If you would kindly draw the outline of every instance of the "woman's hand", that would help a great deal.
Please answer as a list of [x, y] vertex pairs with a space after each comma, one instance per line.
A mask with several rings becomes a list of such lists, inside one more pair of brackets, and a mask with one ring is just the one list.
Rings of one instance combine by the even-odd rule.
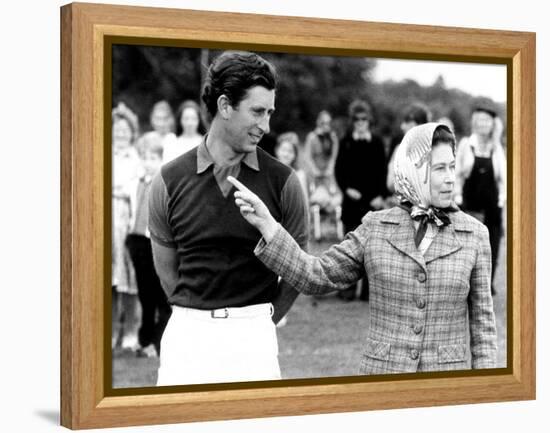
[[273, 218], [268, 209], [261, 199], [240, 182], [232, 176], [228, 176], [227, 180], [239, 190], [234, 193], [236, 206], [238, 206], [241, 214], [248, 222], [260, 231], [266, 242], [270, 242], [274, 237], [278, 227], [277, 221]]

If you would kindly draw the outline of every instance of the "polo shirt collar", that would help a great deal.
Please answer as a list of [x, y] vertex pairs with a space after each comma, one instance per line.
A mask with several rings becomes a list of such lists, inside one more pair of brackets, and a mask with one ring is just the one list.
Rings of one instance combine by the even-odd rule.
[[[197, 154], [197, 175], [207, 170], [210, 165], [214, 165], [214, 162], [206, 146], [206, 136], [205, 136], [198, 147]], [[256, 171], [260, 171], [257, 153], [257, 148], [253, 152], [247, 153], [241, 161], [241, 162], [245, 163], [248, 167]]]

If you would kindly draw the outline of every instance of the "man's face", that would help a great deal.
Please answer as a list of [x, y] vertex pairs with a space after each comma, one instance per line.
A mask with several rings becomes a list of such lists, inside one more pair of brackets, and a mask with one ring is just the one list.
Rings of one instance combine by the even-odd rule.
[[267, 89], [261, 86], [256, 86], [249, 89], [246, 95], [236, 107], [229, 107], [229, 117], [226, 121], [227, 125], [225, 129], [227, 143], [235, 153], [248, 153], [255, 150], [263, 135], [269, 133], [269, 124], [271, 116], [275, 109], [274, 105], [275, 99], [275, 91]]
[[453, 191], [455, 180], [455, 158], [452, 151], [451, 145], [446, 143], [441, 143], [432, 148], [431, 155], [430, 186], [431, 204], [436, 207], [445, 208], [451, 205]]

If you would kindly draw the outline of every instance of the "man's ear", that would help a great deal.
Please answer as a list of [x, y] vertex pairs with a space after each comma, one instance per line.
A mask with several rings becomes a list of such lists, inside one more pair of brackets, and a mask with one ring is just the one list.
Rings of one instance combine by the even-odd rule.
[[228, 97], [224, 94], [221, 94], [217, 100], [217, 103], [218, 111], [224, 120], [225, 120], [229, 119], [231, 112], [233, 109], [230, 101]]

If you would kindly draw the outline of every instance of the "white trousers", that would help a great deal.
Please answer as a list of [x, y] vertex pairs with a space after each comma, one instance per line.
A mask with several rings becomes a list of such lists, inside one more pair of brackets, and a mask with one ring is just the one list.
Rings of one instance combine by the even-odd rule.
[[173, 311], [162, 338], [160, 364], [157, 386], [210, 383], [256, 381], [281, 379], [280, 369], [278, 361], [278, 346], [275, 326], [272, 320], [273, 308], [271, 304], [261, 304], [245, 307], [220, 309], [212, 311], [199, 310], [174, 306]]

